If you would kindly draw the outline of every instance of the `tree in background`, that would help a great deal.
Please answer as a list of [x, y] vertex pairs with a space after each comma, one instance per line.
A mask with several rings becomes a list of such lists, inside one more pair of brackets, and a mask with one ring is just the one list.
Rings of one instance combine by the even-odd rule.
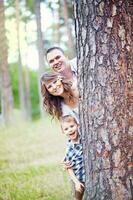
[[2, 115], [4, 122], [6, 122], [6, 123], [10, 121], [12, 116], [13, 106], [13, 98], [11, 85], [9, 72], [8, 67], [8, 63], [7, 59], [8, 59], [6, 39], [5, 28], [5, 21], [4, 8], [4, 4], [3, 0], [1, 0], [0, 3], [0, 51], [1, 49], [0, 58], [0, 88], [1, 96], [0, 94], [1, 99], [1, 103]]
[[[61, 46], [66, 51], [70, 58], [73, 58], [75, 55], [75, 42], [74, 31], [73, 26], [74, 28], [73, 19], [73, 9], [72, 2], [69, 0], [64, 0], [62, 1], [58, 0], [54, 2], [46, 1], [45, 0], [45, 5], [47, 5], [47, 7], [51, 12], [53, 16], [52, 24], [47, 30], [45, 34], [45, 47], [49, 48], [50, 46], [57, 45]], [[51, 31], [52, 29], [52, 33], [51, 35]]]
[[50, 41], [54, 44], [53, 45], [57, 44], [60, 45], [61, 41], [62, 34], [61, 33], [61, 14], [62, 8], [61, 1], [59, 0], [55, 2], [53, 3], [54, 2], [49, 2], [48, 1], [47, 6], [51, 11], [53, 17], [52, 26], [49, 28], [52, 28], [52, 34], [53, 32], [52, 36], [53, 35], [51, 39], [53, 41]]
[[64, 23], [67, 31], [68, 43], [69, 55], [72, 59], [74, 57], [75, 53], [75, 51], [74, 38], [72, 34], [71, 24], [69, 22], [69, 16], [68, 1], [66, 0], [63, 1], [64, 15]]
[[38, 49], [39, 61], [38, 79], [39, 96], [40, 102], [40, 110], [43, 115], [42, 102], [41, 92], [40, 85], [40, 78], [42, 74], [43, 73], [44, 73], [45, 66], [44, 59], [44, 47], [42, 35], [41, 22], [41, 17], [40, 6], [41, 0], [34, 0], [34, 5], [35, 13], [37, 28], [37, 45]]
[[[18, 81], [16, 86], [14, 80], [18, 79], [17, 74], [14, 75], [12, 79], [13, 88], [13, 92], [15, 100], [15, 108], [22, 108], [24, 118], [30, 118], [31, 112], [35, 114], [33, 106], [30, 110], [30, 104], [34, 104], [29, 100], [33, 101], [30, 95], [32, 93], [29, 89], [31, 84], [29, 81], [29, 70], [27, 69], [29, 66], [29, 59], [26, 63], [26, 59], [30, 57], [32, 60], [32, 55], [29, 55], [29, 51], [30, 53], [32, 48], [34, 53], [36, 50], [41, 52], [41, 58], [44, 62], [44, 51], [42, 50], [40, 51], [41, 48], [46, 50], [53, 45], [57, 45], [61, 46], [70, 57], [73, 57], [72, 53], [69, 53], [71, 49], [68, 45], [68, 39], [69, 37], [67, 33], [65, 24], [64, 15], [64, 1], [57, 1], [51, 2], [47, 0], [45, 1], [41, 1], [41, 5], [38, 0], [37, 3], [39, 7], [43, 9], [47, 7], [48, 12], [53, 12], [54, 17], [52, 23], [51, 21], [51, 26], [48, 26], [45, 31], [41, 29], [41, 37], [44, 37], [38, 41], [37, 29], [39, 33], [39, 28], [35, 27], [37, 23], [35, 12], [35, 2], [31, 0], [20, 1], [16, 0], [5, 0], [6, 16], [6, 25], [8, 41], [9, 61], [10, 66], [15, 69], [11, 69], [12, 72], [16, 70], [20, 72], [18, 73], [19, 79], [19, 83]], [[68, 20], [70, 26], [72, 29], [72, 6], [71, 1], [67, 0]], [[40, 80], [40, 75], [45, 71], [43, 70], [48, 70], [47, 63], [41, 64], [42, 68], [41, 72], [35, 71], [38, 75], [38, 79]], [[37, 91], [36, 96], [37, 94], [37, 102], [39, 103], [39, 107], [42, 108], [42, 107], [38, 101], [39, 92]], [[33, 23], [33, 32], [31, 33], [30, 27]], [[36, 48], [37, 41], [41, 46]], [[19, 67], [20, 68], [16, 69], [16, 65], [17, 61]], [[40, 18], [41, 14], [41, 9], [40, 12], [38, 19]], [[41, 24], [42, 23], [38, 22], [39, 26], [41, 27]], [[38, 119], [38, 112], [36, 109], [37, 117]], [[20, 93], [16, 95], [16, 91]], [[14, 39], [12, 37], [14, 32]], [[36, 105], [36, 106], [38, 110], [38, 105]], [[42, 21], [45, 23], [45, 20]], [[46, 27], [43, 25], [42, 27]]]
[[103, 199], [114, 200], [128, 200], [133, 198], [131, 171], [132, 164], [131, 159], [131, 134], [133, 131], [133, 106], [132, 102], [133, 86], [133, 37], [132, 33], [133, 11], [133, 1], [131, 0], [106, 1], [102, 0], [96, 1], [98, 0], [91, 1], [83, 0], [75, 1], [74, 9], [75, 13], [76, 33], [77, 44], [79, 84], [80, 96], [80, 117], [83, 146], [85, 158], [87, 196], [87, 200], [99, 200]]
[[25, 80], [23, 67], [22, 64], [21, 54], [20, 45], [20, 34], [19, 25], [21, 20], [20, 19], [20, 4], [19, 0], [15, 0], [15, 4], [16, 18], [16, 25], [17, 37], [18, 53], [18, 69], [19, 85], [19, 92], [20, 102], [20, 106], [23, 118], [26, 119], [30, 119], [31, 116], [30, 115], [29, 101], [29, 95], [27, 94], [28, 92], [27, 87], [24, 86], [27, 86], [27, 79]]

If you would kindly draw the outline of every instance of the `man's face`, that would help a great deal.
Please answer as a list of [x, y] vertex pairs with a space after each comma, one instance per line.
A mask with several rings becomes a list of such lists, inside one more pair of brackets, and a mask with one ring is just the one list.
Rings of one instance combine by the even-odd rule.
[[47, 60], [50, 66], [54, 71], [59, 73], [63, 71], [65, 71], [63, 70], [67, 67], [68, 63], [68, 60], [66, 56], [65, 58], [65, 56], [60, 50], [56, 49], [55, 49], [51, 51], [47, 54]]

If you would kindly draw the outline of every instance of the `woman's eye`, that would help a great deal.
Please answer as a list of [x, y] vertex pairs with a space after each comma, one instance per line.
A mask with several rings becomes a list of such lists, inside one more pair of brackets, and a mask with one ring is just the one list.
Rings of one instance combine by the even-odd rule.
[[55, 84], [57, 81], [56, 79], [53, 83]]
[[67, 128], [64, 129], [65, 131], [69, 129]]

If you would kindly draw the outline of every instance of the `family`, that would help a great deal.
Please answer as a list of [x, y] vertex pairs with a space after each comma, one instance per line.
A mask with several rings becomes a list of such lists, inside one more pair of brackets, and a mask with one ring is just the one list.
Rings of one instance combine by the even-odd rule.
[[83, 198], [85, 187], [85, 172], [83, 158], [83, 153], [80, 135], [79, 128], [78, 106], [78, 102], [79, 96], [77, 85], [77, 66], [76, 59], [69, 61], [65, 55], [63, 50], [59, 47], [53, 47], [47, 50], [46, 55], [47, 61], [50, 67], [52, 68], [53, 72], [44, 73], [41, 78], [41, 90], [43, 101], [43, 105], [46, 111], [53, 117], [57, 118], [60, 122], [62, 131], [68, 138], [65, 157], [64, 158], [63, 164], [65, 168], [68, 172], [73, 183], [75, 187], [75, 200], [82, 200]]

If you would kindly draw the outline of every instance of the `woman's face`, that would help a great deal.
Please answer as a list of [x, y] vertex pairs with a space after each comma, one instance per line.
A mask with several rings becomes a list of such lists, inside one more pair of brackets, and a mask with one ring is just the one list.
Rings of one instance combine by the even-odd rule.
[[48, 84], [45, 84], [46, 87], [49, 93], [54, 96], [62, 96], [62, 95], [64, 91], [64, 87], [61, 80], [59, 79], [53, 79], [55, 80], [51, 80], [46, 83]]

